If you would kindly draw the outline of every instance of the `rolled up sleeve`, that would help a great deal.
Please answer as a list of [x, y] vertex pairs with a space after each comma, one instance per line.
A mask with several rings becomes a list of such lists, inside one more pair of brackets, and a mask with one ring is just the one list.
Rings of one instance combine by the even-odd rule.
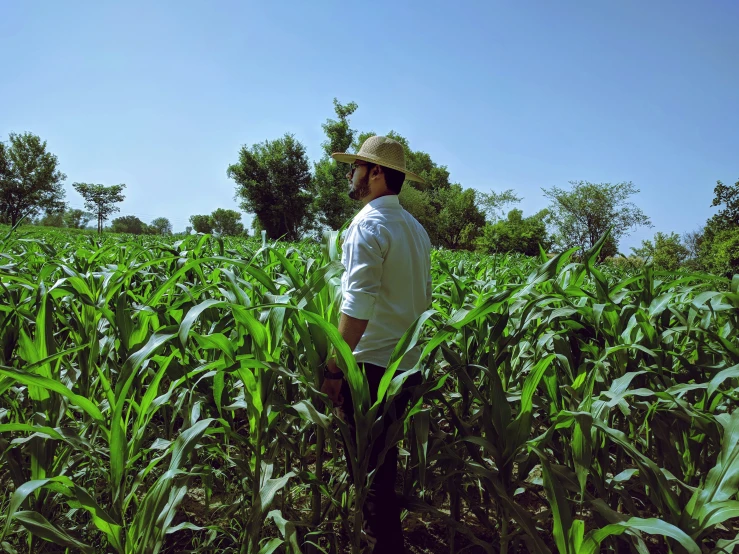
[[344, 262], [346, 271], [342, 279], [343, 283], [342, 290], [343, 294], [341, 312], [356, 319], [369, 320], [373, 314], [376, 300], [380, 290], [383, 270], [383, 251], [379, 236], [365, 224], [360, 223], [348, 233], [344, 245]]

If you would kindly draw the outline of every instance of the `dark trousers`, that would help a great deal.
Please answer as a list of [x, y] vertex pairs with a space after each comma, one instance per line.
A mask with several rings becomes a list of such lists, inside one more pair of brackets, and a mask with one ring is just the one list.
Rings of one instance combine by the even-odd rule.
[[[398, 458], [398, 447], [396, 445], [387, 451], [384, 461], [375, 474], [363, 510], [365, 529], [368, 535], [377, 541], [374, 548], [374, 552], [385, 554], [405, 553], [400, 516], [401, 512], [395, 488]], [[401, 393], [397, 395], [394, 401], [396, 418], [402, 416], [411, 398], [408, 388], [420, 383], [420, 375], [415, 374], [407, 380]], [[371, 364], [363, 364], [367, 376], [372, 404], [376, 401], [380, 381], [386, 368]], [[344, 380], [341, 392], [344, 398], [343, 411], [348, 425], [354, 433], [354, 423], [353, 404], [348, 384]], [[368, 470], [371, 471], [377, 467], [377, 460], [385, 444], [388, 425], [383, 426], [383, 432], [374, 443], [370, 455]], [[351, 464], [347, 461], [348, 471], [352, 475]], [[387, 414], [388, 419], [392, 418], [392, 407]], [[383, 404], [378, 413], [382, 413]]]

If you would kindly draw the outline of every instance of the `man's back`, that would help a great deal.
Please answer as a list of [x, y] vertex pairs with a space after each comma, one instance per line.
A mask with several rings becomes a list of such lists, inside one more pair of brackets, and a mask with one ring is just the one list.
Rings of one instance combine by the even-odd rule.
[[[356, 318], [369, 320], [366, 330], [354, 351], [357, 361], [385, 367], [398, 341], [409, 326], [431, 305], [430, 249], [431, 245], [427, 233], [417, 220], [401, 207], [397, 195], [387, 195], [372, 200], [356, 216], [346, 233], [342, 253], [342, 262], [346, 269], [342, 279], [343, 313]], [[411, 368], [417, 361], [420, 353], [417, 349], [405, 356], [401, 364], [401, 368]]]

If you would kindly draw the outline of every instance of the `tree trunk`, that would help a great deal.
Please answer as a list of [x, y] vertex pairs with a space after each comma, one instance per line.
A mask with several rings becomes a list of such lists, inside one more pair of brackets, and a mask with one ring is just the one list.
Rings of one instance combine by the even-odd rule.
[[11, 222], [11, 227], [14, 227], [16, 224], [21, 218], [21, 210], [17, 208], [11, 208], [10, 214]]

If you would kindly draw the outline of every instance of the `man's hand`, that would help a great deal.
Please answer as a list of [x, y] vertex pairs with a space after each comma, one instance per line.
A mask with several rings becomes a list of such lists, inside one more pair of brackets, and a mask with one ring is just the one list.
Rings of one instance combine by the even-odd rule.
[[[338, 407], [343, 405], [344, 399], [341, 391], [343, 379], [332, 379], [324, 378], [324, 380], [321, 388], [321, 392], [325, 393], [333, 403], [334, 407]], [[336, 364], [335, 360], [332, 359], [327, 362], [327, 369], [332, 372], [336, 372], [340, 371]]]

